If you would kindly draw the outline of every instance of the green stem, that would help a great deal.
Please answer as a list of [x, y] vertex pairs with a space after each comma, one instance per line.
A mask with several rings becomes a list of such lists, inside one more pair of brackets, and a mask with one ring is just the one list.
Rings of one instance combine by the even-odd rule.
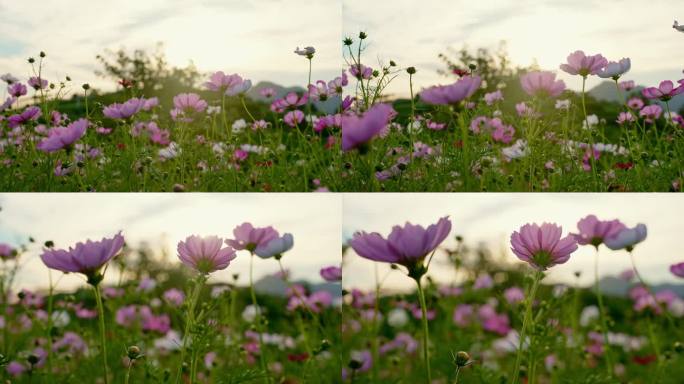
[[[178, 367], [175, 383], [179, 384], [182, 374], [184, 360], [188, 345], [188, 342], [190, 338], [190, 334], [195, 319], [194, 314], [195, 308], [203, 285], [205, 280], [204, 276], [200, 275], [196, 281], [192, 293], [190, 297], [189, 308], [187, 313], [180, 356], [180, 360]], [[192, 376], [191, 378], [191, 384], [192, 382]]]
[[104, 378], [104, 383], [107, 384], [108, 382], [108, 371], [109, 373], [107, 357], [106, 340], [105, 328], [104, 309], [101, 296], [99, 285], [93, 285], [97, 305], [99, 317], [99, 324], [101, 347], [101, 352], [103, 364]]
[[261, 313], [261, 309], [258, 305], [254, 288], [253, 279], [253, 268], [254, 254], [252, 253], [250, 260], [250, 271], [249, 276], [250, 290], [250, 294], [253, 306], [256, 313], [255, 321], [258, 334], [260, 366], [266, 376], [265, 382], [270, 383], [270, 376], [268, 373], [267, 367], [265, 359], [265, 351], [263, 341], [263, 335]]
[[125, 376], [125, 380], [124, 384], [129, 384], [130, 375], [133, 364], [133, 360], [130, 360], [129, 362], [127, 371]]
[[[540, 282], [543, 276], [543, 272], [538, 270], [535, 274], [533, 283], [526, 301], [525, 314], [521, 331], [519, 337], [519, 342], [515, 365], [514, 368], [512, 384], [515, 384], [519, 382], [520, 367], [522, 360], [522, 351], [528, 327], [533, 326], [532, 308]], [[529, 341], [528, 348], [532, 348], [532, 336]]]
[[52, 326], [53, 302], [53, 289], [54, 289], [51, 275], [51, 271], [52, 270], [48, 269], [49, 279], [49, 286], [48, 309], [47, 336], [47, 343], [48, 347], [47, 352], [47, 361], [48, 375], [52, 375], [52, 336], [51, 332]]
[[605, 312], [605, 308], [600, 290], [599, 274], [598, 265], [598, 255], [599, 257], [598, 247], [595, 247], [596, 250], [595, 255], [595, 290], [599, 307], [599, 316], [601, 323], [602, 332], [605, 346], [605, 352], [608, 374], [612, 377], [614, 371], [613, 368], [612, 354], [611, 351], [608, 336], [608, 330]]
[[420, 277], [415, 279], [417, 286], [419, 299], [421, 307], [422, 320], [423, 342], [423, 355], [425, 371], [425, 381], [427, 384], [431, 384], [431, 374], [429, 352], [429, 331], [428, 324], [426, 303], [423, 288], [420, 281]]
[[240, 98], [242, 105], [244, 109], [252, 121], [253, 122], [255, 122], [256, 121], [254, 117], [250, 112], [247, 107], [245, 102], [245, 98], [244, 95], [241, 95]]

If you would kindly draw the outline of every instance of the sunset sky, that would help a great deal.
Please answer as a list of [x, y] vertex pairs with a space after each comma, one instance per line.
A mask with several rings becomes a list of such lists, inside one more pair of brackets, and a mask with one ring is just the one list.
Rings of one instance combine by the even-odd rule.
[[0, 0], [0, 75], [9, 72], [25, 80], [31, 69], [25, 60], [30, 56], [36, 56], [42, 50], [47, 53], [45, 77], [50, 80], [60, 80], [69, 74], [79, 90], [83, 82], [105, 89], [113, 87], [114, 82], [94, 77], [94, 71], [99, 67], [95, 57], [106, 49], [129, 48], [153, 48], [157, 42], [163, 42], [170, 65], [185, 66], [191, 61], [202, 71], [222, 70], [228, 73], [238, 73], [254, 82], [270, 80], [286, 86], [306, 85], [308, 66], [307, 60], [292, 53], [297, 46], [314, 46], [317, 50], [313, 65], [313, 78], [330, 79], [339, 75], [340, 61], [340, 38], [342, 26], [341, 3], [337, 0], [200, 0], [190, 2], [179, 0], [120, 0], [107, 2], [82, 0], [49, 1], [35, 0]]
[[[402, 225], [407, 221], [425, 226], [436, 222], [440, 217], [448, 215], [452, 222], [452, 233], [442, 245], [453, 248], [455, 235], [462, 235], [468, 245], [486, 244], [495, 255], [504, 253], [506, 261], [520, 262], [510, 250], [510, 234], [529, 222], [553, 222], [562, 226], [564, 235], [577, 230], [576, 222], [589, 214], [595, 214], [602, 220], [619, 219], [629, 226], [644, 223], [648, 228], [648, 238], [636, 247], [634, 253], [637, 266], [646, 280], [654, 283], [678, 281], [668, 270], [672, 263], [684, 261], [684, 244], [681, 238], [681, 218], [684, 214], [684, 200], [680, 195], [664, 194], [595, 194], [457, 193], [386, 194], [348, 194], [344, 196], [344, 237], [348, 240], [356, 230], [376, 231], [386, 236], [394, 225]], [[580, 247], [567, 263], [550, 268], [547, 281], [575, 282], [574, 271], [582, 271], [581, 284], [591, 284], [594, 274], [594, 253], [592, 247]], [[350, 250], [344, 266], [344, 286], [370, 289], [374, 283], [374, 262], [358, 257]], [[601, 275], [616, 275], [631, 266], [627, 252], [611, 251], [601, 246], [599, 266]], [[437, 281], [453, 282], [454, 269], [445, 267], [444, 252], [435, 254], [435, 263], [429, 272]], [[385, 282], [384, 287], [395, 289], [413, 289], [412, 281], [395, 270]], [[380, 276], [390, 269], [387, 264], [379, 264]]]
[[[178, 263], [176, 244], [190, 235], [216, 235], [224, 239], [231, 238], [233, 228], [246, 220], [257, 226], [273, 226], [281, 233], [290, 232], [294, 237], [295, 247], [283, 257], [282, 261], [294, 279], [305, 279], [312, 282], [322, 282], [318, 272], [322, 267], [340, 264], [341, 196], [329, 194], [110, 194], [105, 193], [91, 194], [0, 194], [0, 242], [7, 242], [15, 246], [26, 244], [30, 250], [21, 257], [22, 267], [15, 285], [21, 287], [46, 287], [48, 272], [39, 257], [44, 242], [51, 239], [58, 248], [66, 248], [80, 241], [110, 237], [121, 229], [128, 244], [133, 247], [146, 240], [155, 249], [166, 251], [173, 263]], [[227, 269], [211, 275], [217, 281], [228, 281], [234, 272], [242, 275], [238, 283], [247, 284], [249, 257], [245, 252], [238, 252], [238, 256]], [[255, 278], [279, 271], [277, 261], [257, 259], [255, 263]], [[84, 278], [75, 274], [68, 274], [60, 281], [59, 288], [65, 290], [83, 284]], [[37, 240], [33, 245], [27, 242], [29, 235]], [[53, 271], [55, 277], [62, 273]]]
[[[356, 37], [361, 29], [369, 34], [369, 47], [365, 55], [367, 64], [377, 67], [378, 59], [386, 63], [392, 58], [402, 67], [415, 66], [418, 72], [414, 79], [417, 89], [450, 81], [436, 74], [437, 69], [443, 68], [437, 55], [450, 47], [459, 49], [466, 45], [472, 48], [486, 47], [495, 48], [502, 39], [506, 41], [513, 65], [527, 66], [536, 61], [542, 68], [559, 72], [558, 68], [574, 50], [583, 50], [588, 54], [601, 53], [610, 60], [616, 61], [624, 57], [632, 58], [632, 71], [624, 78], [634, 80], [641, 84], [653, 85], [664, 79], [676, 80], [684, 77], [684, 33], [677, 32], [671, 27], [674, 19], [684, 20], [684, 3], [670, 0], [627, 0], [616, 2], [589, 0], [495, 0], [481, 1], [403, 0], [370, 2], [361, 0], [343, 0], [344, 35]], [[408, 75], [402, 75], [387, 91], [398, 96], [408, 94]], [[560, 74], [569, 87], [576, 90], [581, 88], [581, 78]], [[598, 85], [599, 79], [591, 78], [589, 86]]]

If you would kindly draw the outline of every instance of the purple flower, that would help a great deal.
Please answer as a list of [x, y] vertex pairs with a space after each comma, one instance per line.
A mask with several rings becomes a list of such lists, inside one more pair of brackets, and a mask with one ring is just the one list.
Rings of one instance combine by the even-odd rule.
[[83, 137], [89, 124], [88, 120], [84, 119], [80, 119], [64, 127], [55, 127], [50, 129], [47, 137], [37, 144], [37, 148], [48, 153], [58, 151], [62, 149], [69, 148], [78, 140]]
[[512, 305], [516, 304], [524, 300], [525, 297], [524, 292], [521, 288], [517, 287], [514, 286], [509, 288], [504, 291], [504, 296], [507, 302]]
[[599, 220], [595, 215], [589, 215], [578, 221], [577, 225], [579, 233], [571, 234], [580, 245], [592, 245], [596, 247], [603, 243], [606, 239], [614, 236], [626, 227], [626, 226], [617, 219], [608, 221]]
[[658, 87], [650, 87], [642, 89], [642, 95], [649, 99], [659, 99], [665, 101], [669, 100], [673, 97], [684, 92], [684, 83], [680, 81], [681, 86], [675, 87], [672, 81], [668, 80], [661, 82]]
[[209, 81], [204, 84], [209, 90], [223, 93], [228, 96], [233, 96], [247, 91], [251, 86], [251, 80], [243, 80], [243, 78], [237, 74], [227, 75], [222, 71], [218, 71], [211, 76]]
[[226, 240], [226, 243], [236, 250], [246, 250], [253, 252], [258, 247], [263, 247], [267, 246], [269, 242], [279, 237], [279, 233], [271, 226], [267, 227], [256, 228], [250, 223], [246, 222], [236, 227], [233, 231], [234, 239]]
[[48, 81], [40, 78], [38, 77], [30, 77], [27, 83], [36, 90], [43, 89], [47, 87], [48, 83]]
[[282, 254], [289, 250], [293, 247], [293, 237], [291, 233], [286, 233], [281, 237], [276, 237], [264, 244], [260, 245], [256, 247], [254, 253], [261, 258], [269, 258], [274, 256], [279, 259], [282, 255]]
[[612, 236], [604, 239], [604, 243], [609, 249], [616, 250], [624, 249], [631, 251], [635, 245], [645, 240], [647, 236], [647, 228], [645, 224], [638, 224], [633, 228], [623, 228], [618, 232]]
[[147, 100], [140, 98], [131, 98], [122, 104], [116, 103], [106, 106], [103, 110], [103, 114], [107, 117], [113, 119], [126, 119], [133, 116], [142, 109], [146, 107]]
[[295, 111], [290, 111], [286, 113], [283, 119], [283, 120], [287, 125], [291, 127], [295, 127], [299, 124], [304, 120], [305, 116], [303, 112], [299, 110], [293, 110]]
[[611, 78], [614, 80], [618, 80], [621, 76], [629, 71], [631, 67], [631, 60], [628, 58], [624, 58], [617, 62], [608, 62], [605, 68], [597, 72], [597, 75], [602, 78]]
[[640, 111], [638, 115], [645, 118], [645, 122], [652, 123], [660, 117], [663, 111], [661, 107], [656, 104], [651, 105], [644, 106]]
[[349, 244], [359, 256], [375, 261], [402, 264], [407, 267], [410, 271], [414, 268], [420, 268], [424, 258], [436, 249], [438, 245], [444, 241], [451, 229], [451, 222], [447, 217], [443, 217], [436, 223], [425, 228], [419, 225], [414, 225], [408, 222], [403, 227], [395, 225], [386, 240], [378, 233], [356, 232]]
[[308, 93], [304, 93], [301, 97], [294, 92], [289, 92], [286, 96], [280, 99], [275, 100], [271, 105], [270, 109], [275, 112], [282, 113], [288, 110], [296, 109], [298, 107], [304, 105], [308, 102]]
[[343, 151], [349, 151], [355, 148], [360, 147], [368, 142], [387, 126], [391, 118], [395, 113], [394, 109], [388, 104], [376, 104], [369, 109], [363, 116], [359, 116], [352, 114], [346, 114], [342, 116], [342, 147]]
[[184, 293], [180, 290], [175, 288], [172, 288], [164, 292], [163, 296], [164, 300], [173, 305], [174, 306], [179, 307], [183, 304], [185, 297]]
[[180, 241], [177, 246], [178, 256], [183, 263], [203, 274], [208, 274], [215, 271], [225, 269], [236, 256], [235, 250], [229, 247], [222, 248], [223, 243], [223, 239], [213, 236], [202, 237], [194, 235], [187, 237], [185, 241]]
[[560, 69], [572, 75], [580, 75], [585, 78], [589, 75], [595, 75], [608, 64], [608, 61], [600, 54], [590, 56], [586, 56], [584, 52], [579, 50], [570, 54], [567, 58], [567, 64], [561, 64]]
[[544, 270], [555, 265], [565, 263], [577, 248], [576, 240], [571, 235], [561, 238], [562, 232], [562, 227], [552, 223], [544, 223], [540, 226], [536, 224], [527, 224], [523, 226], [511, 235], [511, 249], [518, 258], [528, 263], [533, 267], [540, 270]]
[[420, 92], [420, 98], [426, 103], [436, 105], [444, 105], [457, 103], [469, 97], [477, 91], [481, 84], [481, 78], [478, 76], [464, 76], [455, 83], [450, 85], [442, 86], [434, 86]]
[[173, 98], [174, 107], [179, 110], [185, 112], [202, 112], [206, 109], [208, 105], [206, 101], [202, 100], [198, 94], [192, 93], [181, 93]]
[[320, 273], [321, 277], [325, 280], [329, 282], [334, 282], [343, 280], [342, 279], [342, 268], [335, 266], [331, 266], [320, 269]]
[[8, 92], [11, 96], [15, 97], [19, 97], [27, 94], [27, 88], [24, 84], [17, 82], [9, 84], [8, 87]]
[[684, 278], [684, 261], [680, 263], [674, 264], [670, 266], [670, 271], [672, 274], [681, 278]]
[[546, 95], [552, 97], [558, 97], [566, 88], [565, 83], [561, 80], [556, 80], [556, 76], [555, 73], [548, 71], [533, 71], [521, 76], [520, 80], [522, 88], [527, 94], [531, 96]]
[[30, 106], [23, 111], [19, 114], [9, 116], [8, 121], [8, 128], [14, 128], [19, 126], [29, 121], [34, 121], [38, 119], [42, 114], [40, 108], [35, 106]]
[[8, 244], [4, 243], [0, 243], [0, 259], [4, 260], [8, 260], [13, 259], [17, 256], [17, 252], [13, 247]]
[[[80, 242], [67, 250], [55, 249], [45, 249], [42, 255], [40, 256], [44, 264], [49, 268], [61, 271], [67, 273], [81, 273], [85, 275], [89, 278], [89, 283], [96, 285], [100, 282], [102, 277], [99, 272], [103, 266], [120, 252], [124, 244], [124, 239], [120, 232], [112, 238], [104, 238], [99, 241], [94, 241], [88, 240], [84, 243]], [[99, 280], [90, 280], [93, 278], [99, 278]]]

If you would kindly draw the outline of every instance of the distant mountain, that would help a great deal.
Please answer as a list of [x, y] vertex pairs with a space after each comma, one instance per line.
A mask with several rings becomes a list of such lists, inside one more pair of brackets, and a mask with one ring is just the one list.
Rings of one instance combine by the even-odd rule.
[[[603, 101], [616, 102], [621, 103], [622, 101], [618, 95], [614, 82], [610, 81], [604, 81], [588, 91], [588, 94], [598, 100]], [[668, 101], [672, 112], [677, 112], [684, 108], [684, 94], [681, 94]], [[643, 86], [639, 86], [630, 92], [630, 94], [636, 94], [644, 88]], [[664, 103], [660, 103], [663, 105], [663, 109], [665, 109]]]
[[[255, 291], [264, 294], [275, 296], [285, 297], [288, 286], [281, 278], [270, 275], [262, 278], [254, 284]], [[308, 284], [312, 292], [321, 291], [326, 291], [332, 294], [333, 298], [339, 298], [342, 296], [341, 289], [341, 284], [329, 283], [322, 283], [318, 284]], [[294, 282], [298, 284], [303, 282]]]
[[[634, 285], [616, 277], [604, 277], [599, 282], [602, 294], [613, 296], [625, 297], [628, 295], [629, 289]], [[655, 293], [664, 290], [670, 290], [674, 292], [680, 297], [684, 297], [684, 285], [666, 284], [658, 284], [651, 287]]]
[[[260, 91], [266, 88], [273, 88], [275, 91], [275, 98], [281, 98], [290, 92], [295, 92], [301, 94], [305, 92], [305, 88], [297, 86], [291, 87], [285, 87], [272, 82], [262, 81], [253, 86], [246, 94], [251, 99], [267, 103], [269, 103], [274, 100], [261, 96]], [[312, 104], [317, 110], [327, 114], [332, 114], [336, 112], [341, 101], [339, 97], [334, 97], [322, 102], [316, 102]]]

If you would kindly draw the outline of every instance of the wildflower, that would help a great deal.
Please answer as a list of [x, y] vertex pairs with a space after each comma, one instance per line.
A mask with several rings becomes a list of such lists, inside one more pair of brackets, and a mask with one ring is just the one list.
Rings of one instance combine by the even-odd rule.
[[422, 264], [424, 258], [436, 249], [439, 244], [444, 241], [451, 229], [451, 222], [447, 217], [443, 217], [436, 223], [425, 228], [419, 225], [414, 225], [408, 222], [403, 226], [394, 226], [392, 231], [386, 239], [378, 233], [356, 232], [349, 244], [359, 256], [376, 261], [400, 264], [408, 267], [410, 276], [416, 278], [425, 273], [426, 269]]
[[225, 75], [223, 71], [218, 71], [211, 75], [210, 80], [204, 84], [206, 88], [212, 91], [220, 92], [228, 96], [234, 96], [245, 92], [251, 88], [251, 80], [245, 80], [240, 76], [236, 74], [229, 75]]
[[256, 248], [260, 247], [262, 248], [267, 246], [269, 242], [279, 237], [279, 233], [272, 226], [266, 227], [256, 228], [250, 223], [246, 222], [234, 228], [233, 233], [234, 239], [225, 240], [227, 244], [236, 250], [247, 250], [251, 252], [255, 251]]
[[299, 110], [293, 110], [295, 111], [291, 111], [287, 112], [283, 118], [284, 123], [291, 127], [295, 127], [299, 124], [301, 124], [304, 120], [305, 116], [303, 112]]
[[630, 81], [623, 81], [619, 82], [619, 88], [627, 92], [628, 92], [635, 88], [635, 82], [632, 80], [628, 80]]
[[571, 103], [569, 99], [563, 99], [561, 100], [556, 100], [555, 105], [555, 109], [562, 110], [569, 110], [570, 105]]
[[270, 109], [275, 112], [279, 113], [283, 113], [287, 110], [291, 110], [301, 106], [307, 104], [308, 100], [308, 93], [304, 93], [301, 97], [294, 92], [289, 92], [286, 96], [280, 99], [275, 100], [271, 105]]
[[385, 128], [395, 113], [394, 109], [388, 104], [380, 104], [373, 105], [363, 116], [358, 116], [350, 114], [346, 114], [342, 116], [342, 147], [343, 151], [349, 151], [355, 148], [362, 147], [374, 137], [379, 134], [381, 130]]
[[674, 275], [679, 277], [684, 278], [684, 261], [680, 263], [674, 264], [670, 266], [670, 272]]
[[642, 89], [642, 95], [648, 99], [659, 99], [663, 101], [668, 101], [673, 97], [684, 92], [684, 83], [678, 87], [674, 87], [673, 81], [667, 80], [661, 82], [658, 87], [650, 87]]
[[131, 117], [141, 110], [145, 105], [145, 99], [139, 98], [132, 98], [121, 104], [116, 103], [106, 106], [103, 110], [103, 114], [107, 117], [113, 119], [126, 119]]
[[634, 247], [634, 246], [647, 238], [647, 227], [643, 224], [638, 224], [633, 228], [623, 228], [613, 236], [605, 238], [604, 242], [607, 247], [613, 250], [625, 249], [630, 252]]
[[40, 108], [34, 106], [30, 106], [23, 111], [19, 114], [11, 115], [8, 119], [8, 128], [15, 128], [24, 124], [30, 121], [34, 121], [38, 119], [42, 114]]
[[272, 239], [267, 243], [256, 247], [254, 253], [258, 256], [264, 259], [272, 257], [279, 259], [282, 255], [284, 253], [289, 250], [293, 247], [293, 237], [291, 233], [286, 233], [281, 237], [276, 237]]
[[120, 232], [111, 238], [104, 238], [99, 241], [94, 241], [88, 240], [84, 243], [80, 242], [67, 250], [57, 249], [45, 249], [41, 255], [41, 259], [47, 267], [67, 273], [80, 273], [86, 275], [90, 284], [95, 285], [99, 284], [102, 278], [101, 269], [113, 258], [118, 255], [124, 244], [124, 239]]
[[334, 266], [330, 266], [321, 269], [320, 272], [321, 277], [325, 280], [329, 282], [341, 281], [342, 279], [342, 268]]
[[301, 49], [297, 47], [294, 52], [298, 55], [306, 57], [310, 59], [312, 58], [316, 51], [314, 47], [310, 46], [307, 46]]
[[359, 80], [363, 80], [361, 79], [367, 80], [371, 78], [373, 74], [373, 69], [370, 67], [366, 66], [362, 64], [354, 64], [350, 67], [349, 72], [351, 75]]
[[646, 123], [654, 123], [661, 115], [663, 110], [658, 104], [654, 104], [652, 105], [648, 105], [642, 108], [639, 113], [639, 116], [644, 117]]
[[260, 90], [259, 89], [259, 94], [264, 97], [267, 98], [272, 98], [276, 93], [275, 89], [271, 87], [267, 87]]
[[225, 269], [236, 256], [236, 252], [233, 248], [229, 247], [222, 248], [223, 239], [213, 236], [202, 237], [194, 235], [187, 237], [185, 241], [180, 241], [177, 246], [178, 256], [182, 263], [190, 267], [205, 275], [215, 271]]
[[567, 63], [560, 66], [560, 69], [572, 75], [580, 75], [585, 78], [589, 75], [595, 75], [608, 64], [607, 60], [600, 54], [590, 56], [586, 56], [584, 52], [580, 50], [574, 52], [567, 57]]
[[673, 23], [673, 29], [678, 30], [676, 31], [684, 32], [684, 25], [680, 25], [676, 19]]
[[628, 112], [620, 112], [616, 121], [619, 125], [622, 125], [630, 122], [634, 122], [636, 120], [635, 119], [632, 113]]
[[493, 105], [495, 102], [502, 101], [503, 99], [503, 95], [501, 91], [502, 90], [498, 90], [494, 92], [486, 93], [484, 96], [485, 103], [489, 106]]
[[561, 238], [562, 232], [562, 227], [552, 223], [544, 223], [540, 226], [536, 224], [527, 224], [521, 227], [519, 231], [515, 231], [511, 236], [511, 249], [518, 258], [528, 263], [533, 267], [540, 270], [544, 270], [555, 265], [565, 263], [577, 248], [576, 240], [571, 235]]
[[481, 84], [481, 78], [478, 76], [468, 76], [460, 78], [455, 84], [443, 86], [434, 86], [420, 92], [420, 97], [425, 103], [437, 105], [455, 104], [471, 96], [477, 91]]
[[19, 81], [19, 79], [9, 73], [7, 73], [0, 76], [0, 80], [4, 81], [5, 82], [9, 85], [11, 84]]
[[516, 304], [523, 301], [525, 297], [524, 292], [521, 288], [517, 287], [514, 286], [509, 288], [504, 291], [504, 296], [507, 302], [512, 305]]
[[27, 83], [36, 90], [45, 89], [48, 85], [48, 81], [40, 78], [38, 77], [30, 77]]
[[177, 95], [173, 98], [174, 108], [171, 112], [171, 115], [174, 120], [189, 122], [194, 120], [189, 116], [194, 113], [200, 113], [205, 111], [209, 103], [201, 99], [199, 95], [194, 93], [182, 93]]
[[596, 248], [603, 243], [608, 238], [613, 237], [626, 228], [625, 225], [618, 220], [603, 221], [598, 219], [595, 215], [589, 215], [578, 221], [577, 225], [579, 232], [571, 234], [579, 245], [592, 245]]
[[49, 153], [61, 150], [62, 149], [70, 149], [74, 143], [84, 136], [89, 124], [88, 120], [84, 119], [80, 119], [64, 127], [57, 127], [51, 128], [48, 132], [48, 136], [35, 146], [42, 151]]
[[555, 73], [548, 71], [533, 71], [521, 76], [520, 80], [523, 90], [530, 96], [542, 96], [557, 97], [566, 89], [565, 83], [561, 80], [556, 80], [556, 76]]
[[602, 78], [610, 78], [616, 81], [624, 74], [630, 70], [631, 66], [631, 60], [628, 58], [624, 58], [617, 62], [608, 62], [604, 68], [597, 72], [597, 75]]
[[16, 98], [27, 94], [27, 88], [24, 84], [17, 82], [15, 82], [8, 85], [8, 93], [12, 96]]
[[627, 105], [630, 109], [636, 110], [640, 110], [644, 105], [644, 103], [641, 99], [637, 97], [633, 97], [628, 100]]

